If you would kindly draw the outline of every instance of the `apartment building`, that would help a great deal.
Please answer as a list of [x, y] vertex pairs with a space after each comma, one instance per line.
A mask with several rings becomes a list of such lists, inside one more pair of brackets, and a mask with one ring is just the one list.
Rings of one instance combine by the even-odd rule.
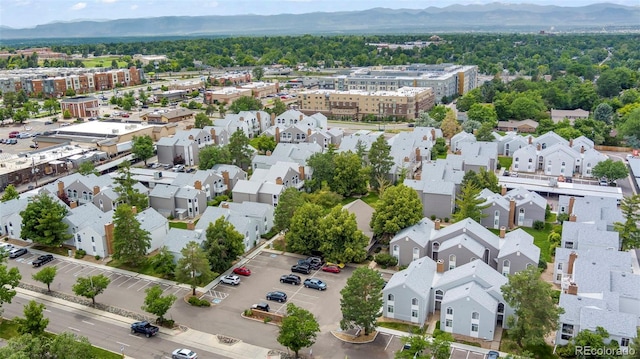
[[66, 98], [60, 101], [61, 109], [63, 113], [68, 110], [73, 118], [82, 117], [90, 117], [99, 115], [99, 102], [96, 97], [88, 96], [79, 96], [81, 97]]
[[403, 87], [395, 90], [376, 90], [372, 91], [362, 90], [349, 90], [345, 91], [335, 90], [324, 90], [304, 91], [298, 94], [298, 105], [301, 112], [308, 114], [320, 112], [326, 116], [343, 117], [349, 117], [361, 120], [364, 116], [371, 115], [378, 117], [392, 117], [410, 120], [417, 118], [420, 112], [429, 110], [436, 104], [432, 88], [412, 87]]

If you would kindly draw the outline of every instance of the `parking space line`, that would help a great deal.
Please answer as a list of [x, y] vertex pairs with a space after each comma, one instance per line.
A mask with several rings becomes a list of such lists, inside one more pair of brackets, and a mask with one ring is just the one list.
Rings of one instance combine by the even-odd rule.
[[183, 290], [183, 288], [177, 287], [177, 290], [172, 294], [175, 295], [182, 290]]
[[289, 300], [291, 301], [295, 301], [293, 302], [300, 303], [310, 304], [312, 305], [317, 303], [313, 302], [307, 301], [296, 299], [298, 298], [293, 298]]
[[128, 279], [126, 280], [117, 286], [119, 287], [121, 286], [133, 278], [134, 277], [128, 276], [127, 275]]
[[72, 268], [67, 271], [65, 271], [65, 273], [69, 273], [78, 268], [79, 266], [75, 264], [74, 265], [70, 267]]
[[142, 280], [139, 279], [134, 282], [134, 283], [127, 287], [127, 289], [129, 289], [133, 287], [134, 286], [138, 285]]
[[138, 289], [136, 290], [139, 291], [145, 288], [146, 287], [150, 284], [151, 284], [151, 281], [146, 281], [146, 284]]
[[73, 263], [67, 261], [63, 261], [61, 260], [62, 265], [58, 266], [58, 269], [61, 270], [67, 267]]
[[[390, 336], [389, 340], [384, 349], [386, 351], [391, 343], [394, 337], [394, 335], [388, 335]], [[386, 333], [378, 333], [381, 334], [386, 335]]]
[[100, 271], [99, 275], [100, 274], [101, 274], [105, 271], [99, 268], [93, 268], [92, 270], [87, 273], [87, 275], [89, 275], [95, 271]]

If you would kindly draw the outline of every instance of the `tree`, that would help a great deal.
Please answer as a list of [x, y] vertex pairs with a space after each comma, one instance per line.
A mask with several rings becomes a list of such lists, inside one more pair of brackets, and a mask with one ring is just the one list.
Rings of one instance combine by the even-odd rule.
[[52, 358], [88, 358], [93, 357], [93, 348], [86, 337], [78, 336], [76, 334], [68, 332], [64, 332], [57, 335], [49, 344], [49, 353]]
[[18, 331], [21, 334], [29, 333], [29, 334], [38, 336], [43, 334], [50, 320], [42, 315], [45, 308], [45, 304], [40, 304], [33, 300], [31, 300], [28, 304], [24, 306], [24, 318], [16, 318], [15, 321], [19, 324]]
[[9, 268], [4, 264], [6, 257], [0, 255], [0, 309], [4, 302], [11, 303], [13, 298], [16, 294], [14, 288], [18, 286], [20, 281], [22, 277], [17, 267]]
[[249, 144], [249, 139], [242, 130], [238, 130], [232, 134], [229, 140], [228, 148], [231, 158], [231, 163], [235, 165], [244, 169], [247, 169], [251, 162], [252, 154]]
[[250, 140], [250, 145], [258, 150], [259, 152], [264, 154], [268, 151], [273, 151], [277, 145], [274, 137], [267, 136], [263, 134]]
[[158, 316], [158, 322], [163, 324], [164, 320], [164, 316], [171, 307], [177, 298], [175, 295], [162, 296], [163, 290], [159, 285], [155, 285], [150, 287], [145, 290], [146, 296], [144, 301], [144, 305], [140, 308], [147, 312]]
[[[28, 333], [26, 334], [18, 335], [8, 340], [7, 345], [0, 348], [0, 358], [17, 359], [49, 358], [49, 337], [33, 335]], [[65, 356], [60, 356], [60, 358], [68, 358]], [[91, 356], [85, 356], [88, 358]]]
[[434, 120], [439, 123], [443, 121], [445, 118], [447, 113], [452, 111], [449, 108], [443, 105], [435, 105], [428, 113], [428, 115]]
[[260, 67], [254, 67], [252, 70], [252, 74], [254, 78], [258, 81], [262, 81], [261, 80], [264, 75], [264, 68]]
[[104, 275], [100, 274], [100, 275], [84, 277], [78, 277], [77, 282], [72, 287], [72, 289], [75, 294], [92, 300], [93, 306], [96, 304], [95, 297], [103, 292], [107, 287], [110, 283], [110, 279]]
[[451, 343], [454, 339], [451, 334], [447, 333], [443, 333], [433, 338], [427, 345], [427, 348], [431, 355], [433, 359], [446, 359], [450, 358], [451, 349], [450, 346]]
[[365, 259], [367, 254], [365, 249], [369, 241], [367, 237], [358, 229], [355, 215], [340, 206], [335, 206], [331, 212], [320, 220], [321, 240], [320, 250], [324, 253], [325, 257], [334, 262], [340, 263], [361, 262]]
[[440, 128], [442, 130], [444, 138], [450, 139], [454, 135], [461, 132], [461, 127], [453, 111], [451, 111], [446, 113], [445, 119], [442, 122]]
[[[625, 115], [623, 115], [621, 123], [619, 127], [620, 132], [625, 136], [633, 136], [636, 138], [640, 138], [640, 105], [631, 110]], [[625, 108], [619, 110], [619, 112], [623, 112], [621, 111]]]
[[0, 202], [5, 202], [9, 201], [13, 199], [17, 199], [20, 197], [19, 192], [18, 192], [13, 184], [10, 184], [5, 188], [3, 196], [0, 198]]
[[205, 127], [206, 126], [212, 126], [213, 124], [212, 120], [204, 113], [197, 113], [195, 117], [195, 122], [194, 126], [197, 128], [201, 129]]
[[289, 229], [292, 218], [298, 208], [302, 206], [305, 202], [303, 195], [304, 194], [294, 187], [287, 187], [280, 195], [277, 206], [274, 211], [274, 226], [273, 228], [279, 232]]
[[160, 102], [162, 107], [166, 107], [169, 103], [169, 101], [167, 97], [163, 97]]
[[357, 327], [363, 329], [365, 335], [369, 335], [376, 326], [376, 322], [383, 304], [382, 293], [384, 282], [379, 272], [365, 267], [359, 267], [353, 273], [351, 277], [347, 280], [347, 284], [341, 291], [341, 309], [343, 318], [340, 322], [341, 329], [345, 330]]
[[474, 120], [483, 123], [489, 123], [493, 125], [497, 124], [497, 114], [495, 108], [492, 104], [484, 104], [476, 103], [471, 106], [467, 113], [468, 120]]
[[462, 128], [465, 132], [470, 133], [474, 133], [475, 130], [479, 129], [482, 125], [482, 123], [478, 121], [474, 120], [469, 120], [469, 119], [462, 123]]
[[375, 188], [378, 188], [378, 182], [375, 180], [380, 177], [384, 178], [388, 176], [392, 166], [393, 166], [393, 158], [390, 154], [391, 146], [387, 144], [384, 136], [378, 136], [376, 140], [371, 145], [368, 156], [369, 162], [369, 166], [371, 167], [369, 183]]
[[212, 104], [208, 104], [205, 110], [205, 114], [208, 116], [213, 116], [213, 114], [217, 112], [217, 108], [216, 106]]
[[218, 273], [222, 273], [231, 267], [232, 262], [245, 252], [244, 236], [236, 230], [232, 224], [226, 221], [224, 217], [220, 217], [213, 223], [209, 223], [206, 232], [206, 238], [203, 244], [203, 249], [207, 255], [211, 270]]
[[401, 183], [388, 188], [383, 192], [372, 216], [371, 225], [376, 236], [382, 236], [388, 239], [396, 233], [403, 229], [418, 223], [423, 217], [423, 210], [422, 203], [415, 190]]
[[166, 246], [163, 246], [159, 249], [158, 253], [149, 259], [151, 265], [156, 273], [161, 274], [165, 278], [173, 276], [176, 267], [173, 254], [170, 252]]
[[278, 98], [275, 98], [271, 107], [271, 108], [266, 110], [267, 112], [271, 114], [275, 114], [277, 116], [287, 111], [287, 106], [283, 101]]
[[319, 324], [311, 312], [299, 307], [290, 302], [287, 306], [287, 311], [286, 315], [282, 320], [277, 340], [279, 343], [295, 352], [295, 357], [298, 358], [298, 353], [300, 349], [312, 346], [315, 342], [317, 335], [320, 330]]
[[194, 241], [191, 241], [181, 250], [182, 258], [179, 259], [176, 268], [175, 276], [177, 282], [188, 284], [192, 287], [192, 295], [195, 296], [197, 286], [201, 285], [210, 281], [214, 276], [210, 269], [210, 266], [205, 254], [198, 243]]
[[207, 146], [199, 151], [199, 168], [203, 170], [211, 169], [217, 164], [231, 164], [231, 155], [227, 146], [222, 147], [216, 146]]
[[638, 221], [640, 221], [640, 195], [636, 194], [628, 197], [624, 197], [620, 204], [620, 208], [625, 219], [625, 222], [616, 222], [614, 225], [615, 230], [619, 232], [621, 241], [621, 250], [625, 251], [636, 248], [640, 248], [640, 230], [637, 225]]
[[457, 222], [467, 218], [470, 218], [477, 222], [486, 216], [481, 212], [489, 206], [487, 205], [482, 205], [485, 201], [485, 199], [479, 197], [480, 189], [470, 182], [462, 187], [460, 195], [456, 199], [456, 205], [458, 209], [458, 212], [454, 213], [453, 217]]
[[76, 96], [76, 93], [74, 89], [72, 88], [67, 88], [65, 92], [65, 96], [70, 97]]
[[242, 111], [257, 111], [263, 108], [262, 102], [258, 99], [252, 96], [242, 96], [234, 101], [229, 107], [229, 111], [237, 114]]
[[145, 167], [149, 158], [153, 157], [154, 153], [154, 147], [153, 140], [148, 134], [143, 136], [134, 136], [132, 144], [132, 152], [136, 157], [136, 158], [144, 161]]
[[609, 104], [605, 103], [602, 103], [598, 105], [594, 111], [594, 118], [595, 120], [603, 122], [607, 124], [610, 124], [614, 114], [613, 108]]
[[120, 165], [118, 172], [118, 176], [114, 177], [114, 179], [117, 185], [113, 190], [119, 195], [118, 202], [134, 207], [140, 212], [149, 207], [149, 200], [147, 195], [139, 191], [139, 190], [133, 186], [139, 182], [132, 178], [130, 170], [130, 163], [127, 160]]
[[320, 248], [322, 238], [321, 231], [321, 221], [324, 211], [322, 207], [318, 205], [310, 203], [304, 203], [299, 209], [295, 210], [294, 215], [292, 216], [289, 228], [285, 236], [286, 247], [287, 251], [304, 254], [311, 254], [312, 251]]
[[476, 133], [476, 140], [479, 141], [491, 142], [495, 139], [493, 135], [493, 124], [491, 123], [483, 123], [480, 127]]
[[335, 170], [333, 180], [328, 184], [332, 190], [343, 196], [348, 197], [355, 194], [365, 194], [367, 191], [367, 182], [369, 178], [369, 169], [362, 166], [362, 162], [360, 157], [351, 151], [338, 153], [335, 157], [334, 162]]
[[218, 105], [218, 109], [220, 116], [220, 117], [224, 117], [227, 111], [225, 103], [221, 103]]
[[559, 317], [564, 311], [553, 302], [551, 285], [540, 278], [540, 272], [537, 266], [529, 266], [524, 270], [509, 276], [509, 282], [501, 287], [504, 298], [514, 311], [514, 315], [510, 316], [507, 320], [510, 335], [521, 348], [532, 345], [543, 344], [545, 335], [556, 329]]
[[12, 117], [14, 122], [21, 123], [23, 123], [28, 117], [28, 113], [27, 111], [23, 109], [18, 109], [20, 110], [15, 111]]
[[50, 116], [51, 115], [56, 112], [60, 109], [60, 105], [58, 101], [55, 99], [51, 98], [46, 100], [45, 100], [43, 104], [43, 108], [44, 110], [49, 112]]
[[47, 285], [47, 291], [51, 293], [50, 286], [54, 279], [57, 273], [57, 267], [53, 266], [49, 266], [44, 268], [36, 273], [32, 275], [32, 278], [37, 281], [43, 283]]
[[63, 220], [68, 212], [67, 206], [54, 200], [49, 194], [44, 193], [33, 197], [33, 200], [28, 203], [24, 211], [20, 212], [23, 224], [21, 232], [21, 238], [33, 240], [33, 242], [48, 246], [59, 246], [73, 236], [67, 233], [68, 226]]
[[99, 175], [99, 173], [96, 169], [94, 163], [91, 161], [86, 161], [81, 163], [78, 167], [78, 168], [77, 172], [85, 176], [90, 174]]
[[150, 247], [151, 243], [150, 233], [142, 228], [135, 214], [130, 206], [125, 204], [121, 204], [116, 208], [113, 219], [114, 226], [113, 239], [113, 250], [112, 257], [117, 260], [121, 261], [135, 267], [144, 262], [147, 251]]
[[397, 359], [407, 359], [420, 358], [424, 357], [421, 354], [424, 350], [428, 348], [429, 342], [424, 336], [416, 335], [409, 336], [401, 337], [402, 344], [409, 346], [404, 350], [396, 352], [395, 357]]
[[627, 168], [623, 162], [618, 162], [608, 159], [598, 163], [594, 166], [592, 170], [592, 174], [596, 177], [605, 178], [611, 183], [619, 179], [627, 177], [629, 173]]
[[335, 166], [334, 159], [336, 155], [335, 148], [330, 144], [328, 151], [321, 153], [315, 153], [309, 157], [307, 164], [313, 168], [313, 174], [311, 180], [305, 180], [305, 186], [312, 191], [314, 191], [322, 187], [323, 182], [330, 183], [333, 179], [335, 172]]

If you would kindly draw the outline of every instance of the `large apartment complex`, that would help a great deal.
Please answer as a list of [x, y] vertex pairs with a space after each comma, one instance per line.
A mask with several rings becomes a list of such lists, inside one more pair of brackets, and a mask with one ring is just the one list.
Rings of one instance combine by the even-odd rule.
[[391, 117], [402, 118], [411, 120], [417, 118], [420, 112], [429, 110], [434, 106], [435, 100], [432, 88], [414, 87], [402, 87], [394, 90], [349, 90], [345, 91], [335, 90], [320, 90], [304, 91], [298, 94], [298, 99], [297, 103], [300, 111], [306, 114], [321, 113], [326, 116], [341, 117], [350, 117], [356, 119], [361, 119], [368, 114], [378, 117]]
[[33, 68], [0, 72], [0, 89], [1, 93], [25, 91], [29, 96], [36, 96], [41, 93], [45, 97], [62, 97], [68, 89], [73, 89], [76, 94], [84, 94], [99, 91], [111, 90], [117, 87], [138, 85], [142, 83], [144, 76], [142, 69], [133, 67], [126, 69], [110, 69], [99, 68], [95, 69], [73, 68]]

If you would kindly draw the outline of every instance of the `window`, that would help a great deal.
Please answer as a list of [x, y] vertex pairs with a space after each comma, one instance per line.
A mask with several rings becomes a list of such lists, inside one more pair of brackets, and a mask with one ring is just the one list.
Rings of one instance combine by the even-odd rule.
[[435, 299], [437, 300], [441, 300], [443, 299], [443, 295], [444, 295], [442, 290], [436, 290], [435, 295]]
[[446, 319], [445, 322], [445, 327], [447, 327], [451, 328], [452, 326], [452, 320], [450, 319]]
[[504, 260], [503, 263], [503, 267], [510, 267], [510, 261], [508, 260]]
[[78, 232], [77, 237], [77, 242], [80, 243], [81, 241], [81, 236]]
[[419, 252], [419, 248], [415, 247], [413, 249], [413, 260], [415, 260], [419, 259], [420, 254]]
[[560, 273], [561, 274], [557, 274], [556, 278], [556, 282], [557, 280], [558, 282], [562, 280], [562, 274]]
[[418, 310], [412, 310], [411, 315], [412, 318], [418, 318]]
[[389, 294], [388, 297], [388, 301], [394, 301], [394, 296], [393, 294]]
[[453, 308], [451, 307], [447, 307], [446, 310], [446, 314], [449, 315], [453, 315]]
[[471, 326], [471, 332], [478, 332], [479, 328], [478, 330], [478, 324], [474, 323]]
[[474, 320], [478, 320], [479, 318], [479, 313], [477, 312], [473, 312], [472, 315], [472, 319]]
[[621, 338], [620, 345], [622, 347], [628, 347], [630, 343], [630, 339], [628, 338]]
[[557, 268], [560, 272], [563, 268], [563, 263], [561, 262], [559, 262], [557, 266]]
[[394, 313], [394, 306], [392, 305], [388, 305], [387, 308], [387, 312], [390, 313]]
[[95, 240], [93, 236], [91, 236], [91, 242], [94, 243], [95, 243]]
[[517, 156], [515, 159], [515, 162], [519, 162], [519, 158]]
[[418, 304], [418, 299], [416, 298], [412, 298], [411, 303], [413, 306], [417, 306]]
[[449, 256], [449, 270], [455, 269], [456, 265], [456, 256], [452, 254], [452, 255]]

